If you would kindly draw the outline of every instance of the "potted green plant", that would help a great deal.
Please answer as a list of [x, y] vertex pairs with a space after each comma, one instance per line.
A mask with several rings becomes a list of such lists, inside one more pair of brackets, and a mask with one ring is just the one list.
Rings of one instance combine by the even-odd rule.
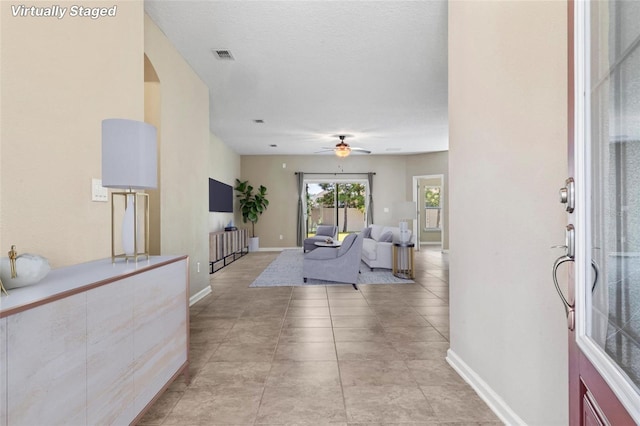
[[242, 181], [236, 178], [236, 184], [234, 189], [237, 193], [236, 196], [239, 200], [240, 205], [240, 209], [244, 223], [251, 222], [252, 226], [251, 231], [251, 235], [249, 243], [249, 251], [257, 251], [259, 246], [259, 237], [255, 236], [255, 225], [268, 206], [269, 202], [266, 197], [267, 193], [267, 188], [262, 185], [254, 192], [254, 187], [250, 185], [248, 181]]

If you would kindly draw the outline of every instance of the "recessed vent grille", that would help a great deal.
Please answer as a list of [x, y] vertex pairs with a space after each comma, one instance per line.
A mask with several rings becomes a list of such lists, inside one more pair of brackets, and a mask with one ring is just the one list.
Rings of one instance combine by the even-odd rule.
[[213, 52], [218, 59], [223, 60], [229, 60], [233, 61], [234, 59], [233, 55], [232, 54], [229, 50], [221, 50], [213, 49]]

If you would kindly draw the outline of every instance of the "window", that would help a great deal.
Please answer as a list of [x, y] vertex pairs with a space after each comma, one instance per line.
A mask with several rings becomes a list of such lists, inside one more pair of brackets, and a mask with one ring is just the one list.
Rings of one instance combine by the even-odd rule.
[[441, 229], [441, 186], [426, 186], [424, 195], [425, 205], [425, 220], [424, 225], [425, 229]]

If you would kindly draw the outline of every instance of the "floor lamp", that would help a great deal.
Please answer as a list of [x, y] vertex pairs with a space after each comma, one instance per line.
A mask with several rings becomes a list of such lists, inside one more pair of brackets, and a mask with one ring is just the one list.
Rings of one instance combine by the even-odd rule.
[[[111, 227], [112, 263], [118, 258], [138, 260], [142, 255], [149, 259], [149, 203], [148, 194], [134, 190], [157, 188], [157, 132], [155, 127], [147, 123], [125, 119], [104, 119], [102, 123], [102, 186], [109, 188], [114, 188], [124, 190], [111, 193]], [[115, 205], [118, 198], [124, 199], [124, 212], [121, 231], [122, 253], [116, 253]]]

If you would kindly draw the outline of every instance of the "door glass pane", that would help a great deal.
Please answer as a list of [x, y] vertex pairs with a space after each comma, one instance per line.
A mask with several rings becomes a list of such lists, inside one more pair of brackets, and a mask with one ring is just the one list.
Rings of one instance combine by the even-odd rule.
[[337, 183], [338, 193], [338, 225], [341, 241], [348, 234], [361, 231], [365, 226], [365, 185], [361, 183], [343, 182], [345, 183]]
[[424, 191], [425, 201], [425, 216], [424, 229], [441, 229], [441, 187], [437, 186], [427, 186]]
[[591, 254], [593, 262], [592, 282], [588, 283], [591, 296], [589, 301], [591, 314], [587, 326], [587, 333], [628, 377], [638, 390], [640, 383], [640, 47], [640, 1], [599, 2], [594, 0], [591, 4], [591, 79], [590, 83], [591, 119], [590, 151], [591, 159]]
[[333, 225], [336, 223], [335, 206], [335, 183], [309, 183], [307, 186], [307, 227], [309, 236], [314, 236], [318, 225]]
[[363, 183], [344, 181], [346, 182], [307, 182], [307, 227], [309, 236], [314, 236], [318, 225], [338, 225], [339, 240], [343, 240], [347, 234], [361, 231], [366, 225], [366, 215], [367, 185]]

